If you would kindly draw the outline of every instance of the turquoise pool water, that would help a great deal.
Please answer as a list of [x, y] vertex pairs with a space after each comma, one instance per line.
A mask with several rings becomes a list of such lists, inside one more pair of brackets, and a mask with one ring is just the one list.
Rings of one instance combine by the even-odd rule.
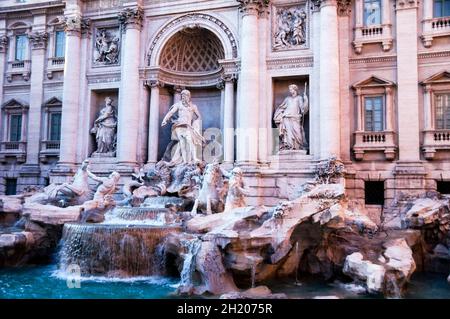
[[[111, 299], [123, 298], [131, 299], [176, 298], [173, 294], [176, 289], [178, 280], [174, 278], [148, 277], [121, 280], [104, 278], [88, 278], [81, 281], [80, 288], [68, 288], [67, 281], [59, 276], [55, 265], [48, 265], [44, 266], [29, 266], [21, 268], [0, 269], [0, 298], [47, 298], [58, 299], [62, 298], [73, 299], [87, 298], [92, 299], [102, 298]], [[333, 283], [328, 283], [316, 278], [300, 278], [301, 285], [296, 285], [292, 282], [286, 281], [270, 285], [273, 292], [281, 292], [287, 294], [291, 298], [379, 298], [382, 296], [374, 296], [361, 293], [361, 287], [337, 282]], [[450, 299], [450, 284], [448, 284], [444, 275], [424, 274], [417, 273], [413, 277], [406, 298], [441, 298]]]

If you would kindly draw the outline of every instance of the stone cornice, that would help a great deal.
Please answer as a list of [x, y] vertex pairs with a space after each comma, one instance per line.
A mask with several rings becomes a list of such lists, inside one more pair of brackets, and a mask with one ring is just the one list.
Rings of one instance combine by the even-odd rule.
[[450, 57], [450, 50], [446, 51], [442, 51], [430, 52], [423, 52], [418, 54], [418, 59], [438, 58], [441, 57]]
[[128, 28], [135, 28], [139, 29], [142, 27], [143, 17], [143, 9], [139, 6], [137, 7], [129, 8], [125, 8], [125, 9], [118, 13], [118, 17], [119, 21], [125, 31]]
[[270, 70], [276, 70], [293, 69], [305, 67], [312, 67], [314, 62], [313, 57], [311, 56], [307, 56], [303, 57], [284, 58], [278, 59], [271, 59], [267, 60], [267, 68]]
[[121, 78], [121, 74], [120, 71], [116, 71], [112, 72], [92, 73], [87, 75], [88, 84], [103, 83], [107, 83], [120, 82]]
[[23, 4], [19, 5], [6, 6], [2, 8], [0, 8], [0, 12], [14, 12], [28, 10], [43, 8], [56, 7], [64, 7], [65, 3], [61, 0], [57, 0], [59, 1], [51, 1], [36, 3]]
[[395, 55], [390, 55], [388, 56], [375, 56], [371, 57], [355, 58], [350, 58], [349, 60], [349, 64], [360, 64], [386, 62], [396, 62], [397, 60], [397, 56]]
[[47, 32], [34, 32], [30, 34], [29, 33], [28, 37], [30, 41], [31, 47], [31, 48], [35, 50], [40, 49], [45, 49], [47, 44], [48, 38], [49, 36]]

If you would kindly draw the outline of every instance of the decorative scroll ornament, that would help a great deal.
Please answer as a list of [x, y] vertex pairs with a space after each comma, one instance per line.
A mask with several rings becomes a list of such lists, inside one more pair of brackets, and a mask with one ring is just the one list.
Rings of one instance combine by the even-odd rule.
[[47, 44], [48, 38], [48, 33], [46, 32], [35, 32], [28, 35], [31, 45], [32, 49], [45, 49]]
[[0, 53], [2, 53], [6, 52], [6, 51], [8, 47], [8, 37], [5, 35], [1, 35], [0, 38]]

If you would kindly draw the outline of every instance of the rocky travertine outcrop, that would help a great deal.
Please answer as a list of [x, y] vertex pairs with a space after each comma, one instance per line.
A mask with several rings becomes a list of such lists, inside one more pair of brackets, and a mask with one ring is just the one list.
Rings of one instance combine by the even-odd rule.
[[383, 293], [387, 296], [392, 297], [401, 297], [412, 274], [415, 271], [416, 267], [412, 251], [404, 238], [390, 240], [383, 244], [385, 250], [380, 254], [376, 260], [366, 260], [362, 254], [358, 252], [352, 254], [346, 257], [343, 272], [355, 280], [364, 284], [369, 293]]
[[[275, 277], [292, 276], [299, 271], [322, 275], [326, 278], [330, 278], [343, 269], [347, 255], [354, 259], [353, 267], [347, 266], [349, 275], [357, 274], [356, 279], [364, 278], [370, 282], [369, 291], [389, 293], [385, 290], [385, 273], [395, 272], [395, 276], [388, 275], [390, 282], [396, 280], [403, 289], [402, 277], [407, 281], [415, 266], [406, 267], [412, 257], [408, 255], [408, 261], [403, 261], [398, 249], [391, 245], [384, 247], [386, 236], [378, 236], [379, 227], [362, 212], [356, 210], [350, 211], [344, 193], [344, 187], [340, 184], [317, 184], [295, 200], [282, 202], [276, 207], [270, 208], [264, 206], [236, 208], [230, 212], [203, 216], [196, 216], [187, 222], [186, 227], [188, 232], [197, 234], [200, 246], [199, 251], [213, 251], [215, 258], [209, 260], [202, 258], [197, 259], [195, 271], [200, 274], [200, 278], [216, 278], [213, 285], [205, 280], [200, 280], [204, 291], [212, 293], [220, 292], [221, 283], [229, 288], [231, 280], [239, 289], [245, 289], [256, 283], [261, 283]], [[367, 275], [366, 271], [356, 270], [357, 261], [369, 267], [369, 272], [375, 275]], [[364, 262], [375, 257], [382, 256], [386, 265], [377, 265], [371, 261]], [[222, 264], [219, 277], [215, 276], [214, 271], [218, 264]], [[379, 278], [373, 286], [372, 279], [376, 274]], [[213, 261], [214, 267], [209, 267], [205, 264]], [[232, 276], [225, 276], [224, 271]], [[383, 256], [383, 252], [389, 256]]]

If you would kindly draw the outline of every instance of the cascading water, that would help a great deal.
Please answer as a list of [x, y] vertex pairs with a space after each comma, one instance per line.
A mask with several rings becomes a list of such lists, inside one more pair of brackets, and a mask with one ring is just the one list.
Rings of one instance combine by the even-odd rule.
[[162, 243], [164, 239], [168, 234], [181, 231], [181, 227], [177, 219], [177, 215], [164, 206], [168, 200], [157, 199], [149, 203], [144, 207], [117, 207], [105, 214], [105, 221], [97, 224], [83, 223], [68, 223], [64, 225], [63, 234], [59, 256], [59, 269], [64, 273], [69, 266], [77, 265], [80, 269], [82, 276], [97, 275], [113, 277], [147, 276], [163, 274], [161, 255], [158, 245]]
[[195, 269], [195, 259], [200, 248], [202, 243], [200, 239], [196, 238], [191, 240], [183, 242], [184, 247], [186, 248], [187, 252], [184, 257], [183, 267], [181, 272], [180, 288], [184, 290], [188, 290], [192, 288], [194, 284], [193, 281], [193, 273]]

